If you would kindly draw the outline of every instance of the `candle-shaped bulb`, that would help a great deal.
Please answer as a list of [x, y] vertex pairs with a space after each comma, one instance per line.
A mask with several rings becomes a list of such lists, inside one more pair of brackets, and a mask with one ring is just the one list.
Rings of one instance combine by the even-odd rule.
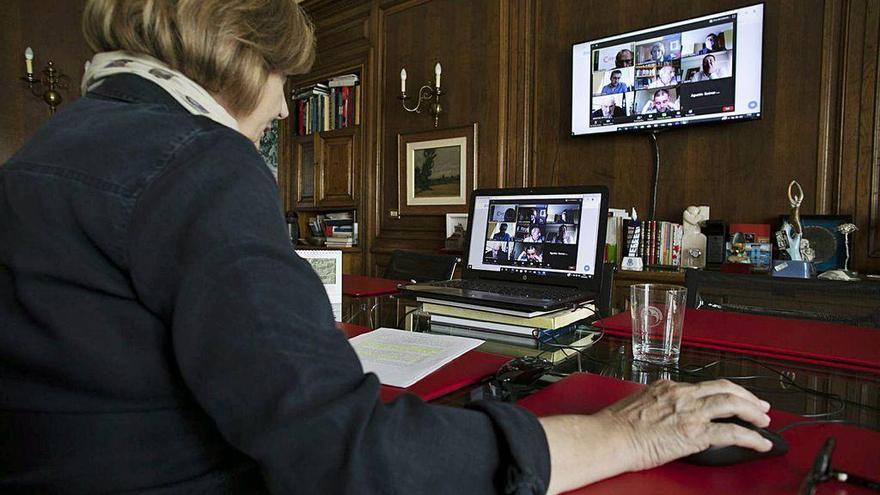
[[407, 74], [405, 68], [401, 70], [400, 74], [401, 84], [401, 93], [406, 93], [406, 84]]
[[28, 75], [33, 75], [33, 66], [32, 62], [34, 58], [34, 53], [31, 47], [27, 47], [25, 51], [26, 71]]
[[438, 88], [440, 87], [440, 82], [442, 70], [442, 68], [439, 62], [435, 64], [435, 87]]

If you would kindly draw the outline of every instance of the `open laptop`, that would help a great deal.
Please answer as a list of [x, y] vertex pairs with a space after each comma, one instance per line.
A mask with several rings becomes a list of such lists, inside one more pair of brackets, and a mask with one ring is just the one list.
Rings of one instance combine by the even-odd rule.
[[468, 240], [462, 279], [409, 285], [401, 289], [403, 293], [420, 301], [449, 301], [463, 305], [485, 306], [527, 313], [544, 312], [593, 300], [598, 296], [602, 278], [608, 202], [608, 189], [603, 186], [573, 186], [569, 187], [541, 187], [514, 189], [481, 189], [473, 192], [470, 203]]

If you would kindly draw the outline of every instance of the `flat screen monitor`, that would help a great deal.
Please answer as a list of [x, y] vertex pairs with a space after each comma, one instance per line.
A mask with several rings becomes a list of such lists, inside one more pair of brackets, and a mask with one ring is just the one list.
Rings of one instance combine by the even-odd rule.
[[580, 135], [626, 131], [643, 131], [720, 121], [737, 121], [761, 118], [761, 91], [763, 18], [763, 3], [641, 30], [576, 44], [572, 48], [572, 135]]

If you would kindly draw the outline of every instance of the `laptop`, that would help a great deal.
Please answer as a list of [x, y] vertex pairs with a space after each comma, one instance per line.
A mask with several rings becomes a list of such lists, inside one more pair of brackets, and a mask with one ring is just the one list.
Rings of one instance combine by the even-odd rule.
[[510, 189], [479, 189], [472, 193], [468, 222], [468, 242], [465, 253], [462, 279], [407, 285], [401, 289], [403, 293], [422, 302], [496, 308], [532, 315], [577, 305], [596, 299], [601, 287], [608, 206], [608, 189], [603, 186], [573, 186], [569, 187], [541, 187]]

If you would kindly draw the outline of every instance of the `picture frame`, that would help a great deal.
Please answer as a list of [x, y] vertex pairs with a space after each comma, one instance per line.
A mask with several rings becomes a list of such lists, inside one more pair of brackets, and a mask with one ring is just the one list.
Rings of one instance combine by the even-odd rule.
[[477, 187], [477, 123], [465, 126], [403, 134], [398, 134], [398, 182], [399, 186], [398, 205], [399, 215], [441, 215], [447, 213], [467, 213], [470, 192]]
[[446, 238], [451, 237], [454, 232], [457, 225], [461, 225], [464, 232], [468, 231], [467, 230], [468, 224], [468, 214], [452, 213], [446, 213]]
[[312, 266], [324, 286], [333, 311], [335, 321], [342, 322], [342, 250], [336, 250], [296, 249], [295, 252]]
[[[846, 223], [852, 223], [852, 215], [800, 215], [801, 223], [804, 231], [803, 238], [810, 241], [810, 245], [816, 254], [814, 263], [817, 273], [836, 269], [843, 269], [846, 257], [845, 237], [836, 229], [840, 225]], [[789, 215], [780, 215], [779, 224], [788, 219]]]

